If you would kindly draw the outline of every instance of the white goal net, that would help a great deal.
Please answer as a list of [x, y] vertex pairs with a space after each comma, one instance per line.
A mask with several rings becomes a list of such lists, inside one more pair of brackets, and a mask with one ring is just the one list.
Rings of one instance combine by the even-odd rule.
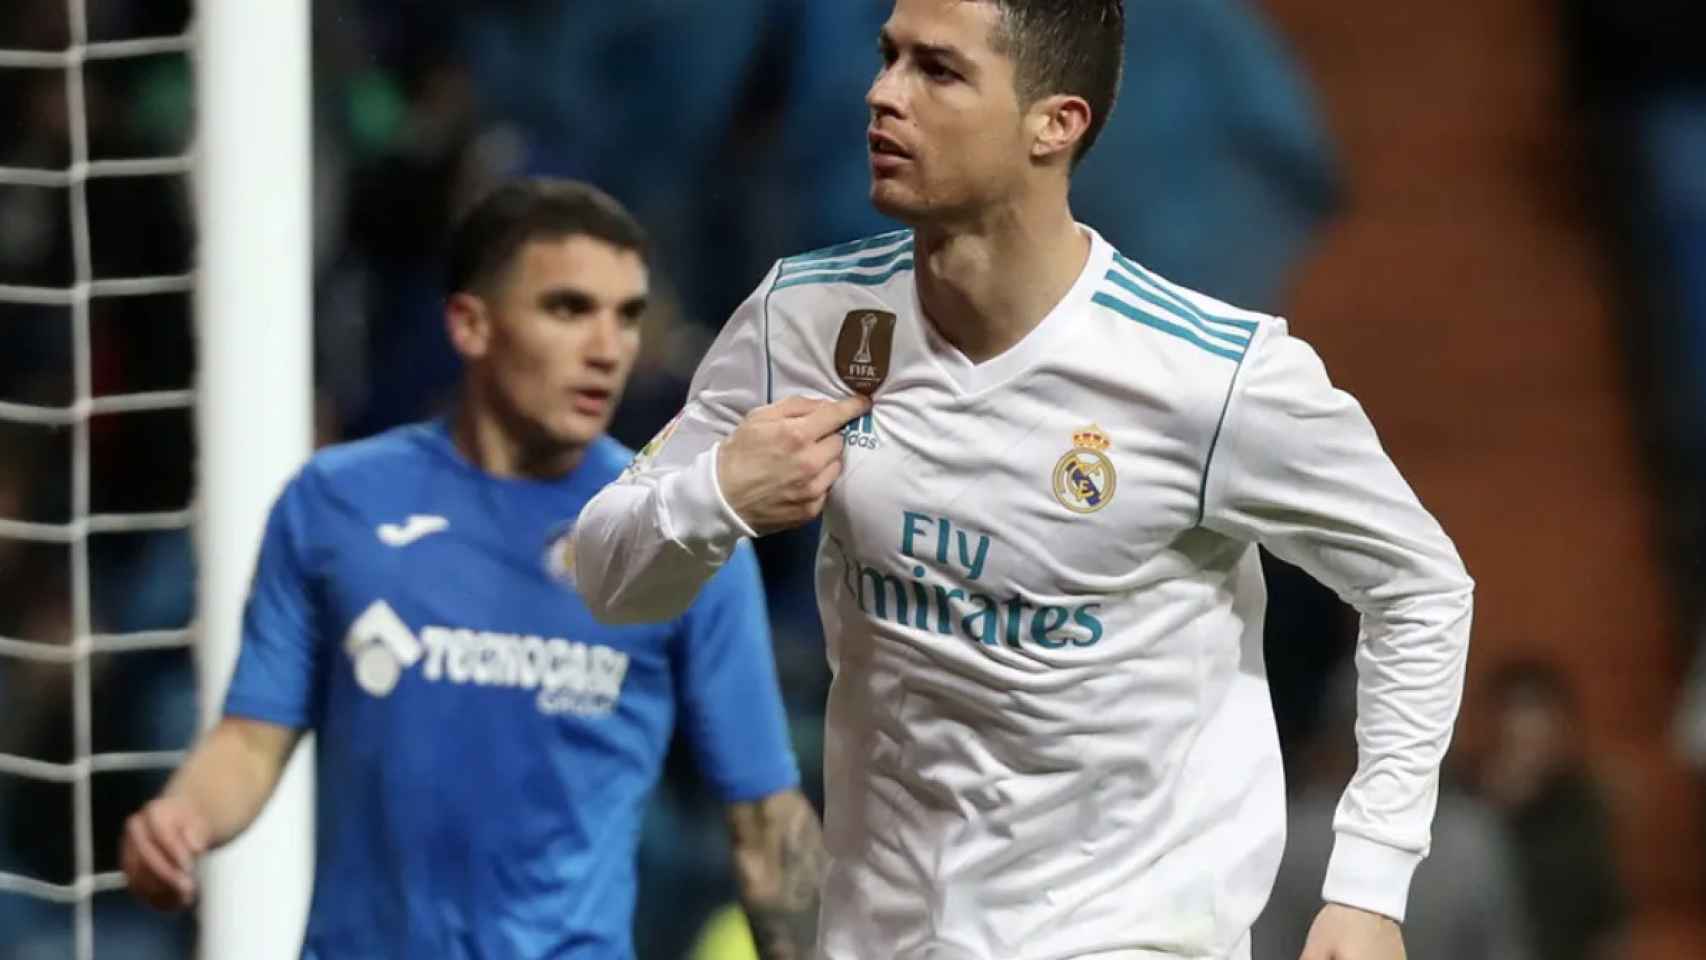
[[[141, 714], [116, 662], [150, 654], [201, 668], [200, 718], [211, 720], [234, 657], [238, 614], [266, 506], [308, 448], [307, 0], [200, 0], [195, 19], [129, 36], [107, 35], [115, 24], [160, 24], [154, 0], [19, 0], [0, 13], [0, 111], [17, 119], [0, 132], [0, 955], [90, 960], [111, 941], [117, 956], [140, 955], [102, 930], [97, 903], [123, 896], [113, 826], [178, 763], [197, 722], [194, 700], [178, 701], [179, 742], [161, 745], [159, 732], [114, 731], [115, 724], [171, 726], [166, 717]], [[253, 836], [213, 859], [203, 879], [203, 956], [295, 957], [307, 860], [306, 781], [296, 768]], [[153, 623], [117, 596], [161, 583], [189, 600], [176, 623]], [[187, 354], [193, 339], [201, 365], [175, 383], [147, 369], [167, 342]], [[159, 567], [187, 550], [192, 528], [200, 566]], [[182, 114], [179, 138], [133, 135], [138, 126], [169, 127]], [[184, 228], [175, 235], [145, 214], [173, 209]], [[182, 475], [181, 485], [143, 483], [134, 472]], [[152, 502], [137, 490], [179, 489], [177, 502]], [[196, 436], [195, 503], [188, 501], [192, 434]], [[129, 565], [109, 560], [116, 541], [129, 541]], [[18, 847], [57, 851], [32, 861]], [[39, 496], [45, 477], [61, 489]]]

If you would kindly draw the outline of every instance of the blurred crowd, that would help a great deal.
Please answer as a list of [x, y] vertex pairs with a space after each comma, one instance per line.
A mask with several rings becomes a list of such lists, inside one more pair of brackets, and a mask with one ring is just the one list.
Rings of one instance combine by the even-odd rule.
[[[643, 354], [612, 433], [636, 447], [677, 409], [702, 349], [775, 258], [887, 228], [866, 203], [863, 94], [876, 65], [874, 37], [885, 5], [807, 0], [318, 0], [314, 5], [315, 354], [320, 443], [357, 438], [436, 411], [458, 373], [440, 321], [439, 248], [454, 215], [496, 178], [523, 172], [595, 181], [631, 207], [655, 235], [658, 306], [646, 320]], [[1304, 72], [1258, 8], [1239, 0], [1129, 0], [1128, 65], [1122, 103], [1075, 182], [1074, 213], [1163, 274], [1256, 309], [1280, 310], [1289, 275], [1341, 201], [1340, 165]], [[1434, 853], [1416, 878], [1410, 954], [1420, 958], [1569, 960], [1612, 957], [1628, 910], [1591, 761], [1577, 753], [1572, 690], [1557, 672], [1523, 664], [1480, 686], [1495, 705], [1492, 745], [1473, 767], [1454, 767], [1442, 792]], [[1641, 24], [1617, 19], [1635, 6], [1577, 2], [1582, 97], [1634, 193], [1620, 199], [1641, 256], [1656, 377], [1666, 382], [1658, 442], [1677, 513], [1679, 578], [1705, 575], [1706, 511], [1696, 494], [1706, 476], [1706, 100], [1697, 48], [1670, 47], [1671, 61], [1640, 55]], [[1335, 800], [1355, 762], [1346, 663], [1356, 625], [1334, 598], [1295, 570], [1271, 562], [1270, 663], [1294, 796], [1292, 837], [1272, 906], [1258, 930], [1258, 956], [1295, 956], [1317, 902]], [[721, 911], [733, 898], [718, 811], [681, 750], [673, 751], [642, 838], [641, 957], [736, 960], [741, 950]], [[187, 531], [95, 536], [89, 544], [90, 627], [99, 634], [178, 628], [193, 620], [195, 560]], [[92, 157], [172, 156], [190, 143], [194, 76], [184, 56], [90, 63], [83, 78]], [[100, 417], [90, 426], [91, 509], [99, 513], [182, 509], [191, 499], [193, 440], [187, 411]], [[96, 277], [174, 274], [193, 268], [192, 216], [183, 177], [93, 181], [87, 202]], [[195, 730], [194, 674], [185, 650], [98, 656], [94, 679], [96, 751], [184, 747]], [[94, 394], [185, 388], [192, 383], [194, 338], [186, 295], [96, 300], [89, 319]], [[795, 741], [814, 801], [827, 675], [803, 555], [816, 538], [810, 530], [760, 543]], [[75, 398], [70, 309], [0, 302], [0, 402], [63, 406]], [[75, 278], [69, 190], [0, 184], [0, 285], [68, 287]], [[70, 553], [64, 545], [0, 538], [0, 637], [63, 645], [73, 629]], [[0, 773], [0, 870], [67, 884], [74, 879], [70, 787]], [[62, 524], [73, 517], [70, 432], [0, 419], [0, 518]], [[62, 763], [72, 758], [70, 668], [0, 656], [0, 752]], [[64, 168], [73, 133], [62, 71], [0, 69], [0, 167]], [[183, 957], [194, 923], [145, 915], [111, 893], [97, 899], [98, 957]], [[70, 909], [0, 893], [0, 942], [22, 959], [69, 957]], [[175, 34], [189, 23], [189, 0], [114, 0], [90, 6], [92, 40]], [[160, 785], [162, 774], [102, 774], [94, 788], [96, 869], [112, 869], [120, 819]], [[13, 0], [0, 8], [0, 48], [51, 50], [67, 45], [66, 0]], [[1706, 767], [1706, 659], [1696, 708], [1678, 727]]]
[[1696, 39], [1706, 34], [1706, 7], [1683, 0], [1567, 0], [1574, 100], [1580, 105], [1585, 140], [1606, 195], [1602, 197], [1618, 242], [1613, 245], [1634, 322], [1628, 325], [1634, 377], [1655, 387], [1644, 393], [1649, 445], [1661, 486], [1666, 520], [1661, 531], [1694, 642], [1694, 663], [1677, 726], [1678, 742], [1696, 770], [1706, 770], [1706, 588], [1706, 429], [1706, 49]]

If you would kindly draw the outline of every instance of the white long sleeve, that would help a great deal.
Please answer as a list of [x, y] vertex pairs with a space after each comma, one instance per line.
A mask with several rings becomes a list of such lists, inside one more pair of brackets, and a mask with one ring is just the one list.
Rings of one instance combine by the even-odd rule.
[[1336, 842], [1325, 880], [1324, 899], [1403, 919], [1410, 877], [1428, 850], [1439, 772], [1459, 708], [1470, 627], [1473, 585], [1450, 540], [1418, 500], [1383, 450], [1369, 421], [1352, 396], [1334, 388], [1314, 351], [1276, 325], [1253, 344], [1231, 393], [1208, 469], [1204, 495], [1204, 525], [1239, 540], [1256, 541], [1326, 584], [1362, 615], [1357, 651], [1359, 764], [1335, 815]]
[[726, 502], [718, 485], [716, 463], [720, 444], [751, 410], [768, 402], [769, 368], [766, 340], [766, 294], [774, 280], [774, 270], [733, 315], [696, 372], [685, 407], [636, 458], [631, 467], [584, 508], [574, 530], [575, 577], [578, 588], [594, 615], [608, 624], [670, 619], [686, 610], [705, 581], [721, 567], [740, 540], [755, 535]]

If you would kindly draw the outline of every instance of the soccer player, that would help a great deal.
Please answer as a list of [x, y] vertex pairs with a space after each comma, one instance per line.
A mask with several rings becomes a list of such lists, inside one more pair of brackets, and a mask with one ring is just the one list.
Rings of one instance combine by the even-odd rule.
[[824, 890], [820, 947], [824, 960], [1244, 958], [1284, 845], [1282, 770], [1262, 659], [1264, 592], [1257, 544], [1302, 566], [1360, 609], [1358, 767], [1335, 814], [1336, 842], [1305, 960], [1398, 960], [1409, 877], [1427, 850], [1438, 772], [1459, 704], [1473, 589], [1454, 548], [1384, 454], [1368, 420], [1282, 320], [1238, 309], [1155, 276], [1071, 216], [1069, 174], [1108, 117], [1122, 64], [1120, 0], [897, 0], [879, 38], [883, 63], [868, 94], [873, 203], [912, 228], [780, 260], [735, 314], [698, 370], [687, 407], [646, 455], [583, 510], [575, 535], [582, 592], [598, 617], [621, 621], [675, 614], [746, 539], [822, 516], [816, 585], [834, 676], [828, 707], [825, 832], [832, 862]]
[[679, 718], [705, 775], [725, 799], [743, 900], [766, 958], [806, 957], [813, 937], [823, 857], [816, 815], [801, 793], [785, 726], [756, 562], [750, 549], [735, 550], [693, 603], [654, 623], [617, 628], [599, 625], [564, 581], [571, 567], [562, 521], [623, 469], [631, 454], [603, 434], [634, 361], [649, 285], [643, 231], [613, 199], [582, 183], [525, 179], [500, 186], [457, 226], [449, 258], [446, 326], [467, 367], [458, 403], [450, 416], [317, 453], [288, 485], [271, 512], [244, 621], [241, 651], [222, 719], [155, 801], [128, 821], [121, 863], [137, 895], [157, 907], [184, 907], [194, 898], [196, 858], [240, 834], [262, 809], [302, 731], [317, 731], [317, 870], [302, 956], [316, 960], [416, 958], [630, 958], [636, 847], [644, 808]]

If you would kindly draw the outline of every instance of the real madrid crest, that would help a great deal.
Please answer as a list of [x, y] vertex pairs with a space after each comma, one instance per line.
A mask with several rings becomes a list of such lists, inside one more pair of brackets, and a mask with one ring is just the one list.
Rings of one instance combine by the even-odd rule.
[[1104, 431], [1093, 425], [1074, 432], [1072, 440], [1073, 448], [1059, 459], [1053, 471], [1052, 490], [1058, 501], [1069, 510], [1083, 514], [1096, 512], [1108, 504], [1114, 496], [1117, 478], [1113, 464], [1105, 454], [1112, 443]]

